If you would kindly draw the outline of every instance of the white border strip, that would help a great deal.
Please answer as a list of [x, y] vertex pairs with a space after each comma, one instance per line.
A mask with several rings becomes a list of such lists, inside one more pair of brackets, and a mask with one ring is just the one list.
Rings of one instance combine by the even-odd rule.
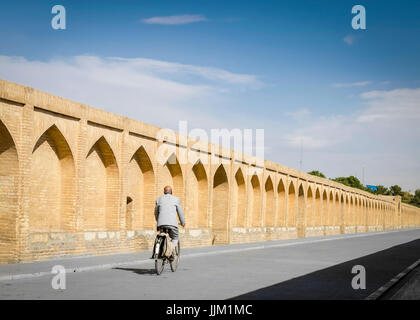
[[389, 290], [397, 283], [420, 264], [420, 259], [418, 259], [418, 260], [408, 267], [402, 272], [397, 275], [384, 285], [378, 289], [366, 298], [364, 299], [367, 300], [376, 300], [379, 298]]

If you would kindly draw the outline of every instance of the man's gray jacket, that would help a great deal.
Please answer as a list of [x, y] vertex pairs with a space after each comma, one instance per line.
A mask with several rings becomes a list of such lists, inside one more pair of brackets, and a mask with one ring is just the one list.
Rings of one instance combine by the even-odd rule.
[[158, 227], [164, 225], [169, 225], [173, 226], [178, 227], [177, 215], [178, 215], [181, 225], [184, 226], [185, 222], [184, 218], [184, 214], [181, 203], [179, 198], [174, 196], [170, 194], [164, 194], [156, 200], [155, 208], [154, 212]]

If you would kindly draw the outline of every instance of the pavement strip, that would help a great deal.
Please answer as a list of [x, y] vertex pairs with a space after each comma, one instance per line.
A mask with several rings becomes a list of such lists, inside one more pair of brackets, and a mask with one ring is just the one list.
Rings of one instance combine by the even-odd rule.
[[[380, 235], [389, 233], [393, 233], [405, 231], [412, 231], [418, 229], [395, 230], [377, 232], [370, 234], [366, 233], [349, 236], [342, 236], [338, 237], [303, 241], [267, 245], [253, 246], [245, 248], [232, 249], [208, 252], [186, 254], [182, 255], [182, 259], [223, 254], [265, 249], [291, 246], [339, 240]], [[68, 268], [65, 269], [66, 273], [74, 273], [94, 271], [105, 270], [112, 269], [116, 267], [139, 265], [151, 262], [151, 259], [145, 259], [141, 260], [137, 260], [125, 262], [110, 263], [106, 264], [88, 266], [84, 267]], [[51, 271], [42, 271], [40, 272], [21, 274], [12, 274], [4, 276], [0, 276], [0, 282], [6, 281], [26, 279], [52, 275]]]

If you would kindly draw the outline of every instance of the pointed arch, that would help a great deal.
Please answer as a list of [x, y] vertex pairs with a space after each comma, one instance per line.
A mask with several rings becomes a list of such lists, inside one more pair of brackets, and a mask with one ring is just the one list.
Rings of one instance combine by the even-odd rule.
[[167, 185], [171, 186], [173, 190], [173, 194], [181, 199], [181, 202], [184, 198], [184, 189], [183, 174], [182, 169], [178, 160], [175, 153], [172, 153], [168, 158], [163, 167], [159, 172], [159, 183], [158, 192], [163, 192], [163, 188]]
[[265, 226], [268, 227], [274, 227], [275, 225], [275, 205], [274, 188], [273, 183], [270, 176], [266, 179], [265, 188], [265, 195], [266, 199], [265, 204]]
[[304, 192], [303, 184], [301, 183], [298, 190], [298, 213], [296, 221], [297, 227], [297, 233], [299, 238], [305, 237], [306, 219], [307, 212], [306, 209], [305, 190]]
[[228, 208], [229, 202], [228, 200], [229, 196], [229, 185], [227, 175], [225, 170], [223, 164], [221, 164], [216, 171], [214, 175], [213, 182], [213, 194], [212, 209], [213, 207], [212, 218], [213, 242], [215, 244], [225, 244], [229, 242], [228, 228], [229, 224], [228, 222], [229, 212]]
[[316, 187], [315, 196], [315, 211], [314, 226], [315, 226], [319, 227], [321, 224], [321, 199], [320, 188], [318, 187]]
[[362, 196], [360, 196], [359, 199], [359, 221], [358, 223], [359, 227], [363, 227], [365, 225], [364, 222], [364, 200]]
[[368, 197], [367, 204], [367, 218], [368, 226], [370, 227], [372, 224], [372, 214], [373, 204], [371, 199], [369, 198]]
[[126, 228], [128, 230], [149, 229], [154, 229], [155, 219], [153, 214], [155, 191], [155, 176], [153, 166], [149, 156], [143, 146], [140, 146], [132, 156], [129, 161], [126, 172], [127, 176], [127, 189]]
[[336, 210], [339, 214], [336, 218], [334, 226], [340, 225], [341, 228], [343, 226], [346, 219], [347, 213], [347, 202], [346, 204], [347, 196], [343, 193], [341, 193], [340, 200], [340, 210]]
[[333, 226], [333, 218], [336, 208], [336, 198], [334, 193], [332, 189], [330, 192], [329, 199], [328, 214], [327, 225], [329, 226]]
[[355, 207], [354, 208], [354, 224], [356, 227], [356, 232], [358, 227], [360, 223], [360, 199], [358, 195], [355, 195], [354, 200]]
[[333, 212], [332, 221], [332, 226], [336, 226], [339, 225], [339, 221], [342, 208], [342, 202], [340, 201], [341, 199], [339, 195], [339, 191], [337, 191], [335, 195], [335, 211]]
[[286, 203], [286, 199], [285, 186], [282, 178], [279, 178], [279, 183], [277, 187], [277, 221], [276, 225], [279, 226], [286, 226], [287, 216]]
[[114, 153], [104, 136], [101, 136], [89, 150], [86, 159], [85, 184], [85, 208], [83, 212], [84, 229], [93, 231], [108, 230], [119, 230], [119, 218], [118, 220], [120, 195], [119, 186], [119, 171]]
[[314, 226], [314, 198], [311, 186], [308, 186], [307, 193], [306, 205], [305, 224], [307, 227], [311, 227]]
[[342, 194], [341, 198], [342, 204], [342, 211], [341, 216], [340, 225], [347, 226], [351, 225], [350, 224], [350, 213], [349, 198], [348, 194]]
[[188, 224], [193, 228], [208, 228], [208, 181], [206, 171], [202, 163], [199, 159], [192, 168], [192, 176], [189, 182], [190, 182], [188, 186], [190, 187], [192, 192], [189, 192], [188, 208], [190, 212], [186, 212], [187, 217], [187, 221], [192, 221]]
[[326, 190], [324, 188], [322, 199], [322, 213], [320, 223], [320, 225], [325, 227], [326, 226], [328, 225], [328, 209], [329, 203], [328, 194]]
[[368, 224], [367, 223], [367, 198], [365, 197], [363, 197], [362, 204], [362, 225], [364, 226], [364, 230], [367, 231], [366, 228]]
[[368, 198], [367, 197], [365, 201], [366, 205], [366, 211], [365, 209], [366, 218], [365, 216], [366, 222], [366, 226], [369, 227], [371, 222], [370, 219], [370, 199]]
[[384, 206], [384, 230], [387, 230], [388, 229], [389, 221], [389, 208], [387, 203], [385, 203]]
[[236, 217], [235, 225], [238, 227], [247, 227], [246, 215], [246, 211], [247, 207], [246, 205], [247, 201], [246, 192], [245, 180], [241, 168], [238, 169], [235, 175], [234, 192], [233, 211]]
[[255, 174], [251, 176], [250, 184], [250, 188], [251, 212], [250, 216], [252, 220], [252, 227], [260, 227], [261, 225], [262, 214], [261, 201], [261, 188], [259, 180], [257, 175]]
[[297, 199], [294, 185], [293, 181], [290, 181], [288, 189], [288, 195], [287, 204], [288, 208], [287, 213], [287, 226], [290, 227], [295, 227], [296, 225], [295, 214], [296, 216], [296, 201]]
[[19, 165], [17, 149], [13, 139], [9, 131], [3, 122], [0, 119], [0, 205], [0, 263], [8, 263], [15, 262], [17, 258], [16, 248], [17, 242], [16, 225], [18, 209], [18, 187]]
[[364, 201], [363, 196], [360, 195], [359, 198], [359, 202], [358, 225], [360, 230], [363, 230], [364, 222]]
[[33, 147], [31, 159], [30, 210], [28, 214], [30, 231], [43, 232], [51, 232], [72, 231], [75, 227], [75, 193], [76, 195], [75, 167], [73, 155], [66, 139], [56, 125], [52, 125], [42, 134]]

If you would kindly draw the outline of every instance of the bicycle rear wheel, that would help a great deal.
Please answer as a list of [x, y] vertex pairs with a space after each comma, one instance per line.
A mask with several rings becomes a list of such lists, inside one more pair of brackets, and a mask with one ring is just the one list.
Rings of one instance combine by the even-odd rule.
[[175, 255], [174, 260], [170, 262], [170, 265], [172, 272], [175, 272], [177, 269], [179, 263], [180, 255], [180, 241], [178, 240], [177, 246], [175, 248]]
[[156, 259], [155, 262], [155, 267], [157, 275], [159, 275], [163, 272], [164, 268], [164, 259]]
[[162, 247], [161, 249], [162, 239], [159, 239], [156, 244], [155, 252], [156, 256], [155, 261], [155, 268], [157, 275], [160, 275], [163, 271], [165, 262], [163, 258], [159, 258], [161, 257], [161, 253]]

